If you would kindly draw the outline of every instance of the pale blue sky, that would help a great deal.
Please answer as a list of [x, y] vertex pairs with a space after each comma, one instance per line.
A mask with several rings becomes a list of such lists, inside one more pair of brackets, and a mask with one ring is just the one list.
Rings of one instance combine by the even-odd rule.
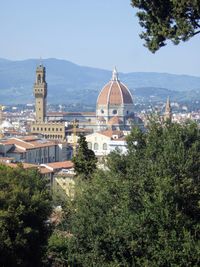
[[107, 69], [111, 69], [116, 65], [119, 71], [124, 72], [142, 71], [178, 73], [179, 74], [188, 74], [200, 76], [200, 35], [195, 37], [189, 41], [178, 46], [170, 44], [154, 54], [150, 52], [143, 46], [143, 42], [138, 35], [141, 30], [136, 17], [134, 9], [130, 6], [130, 0], [23, 0], [0, 0], [0, 57], [12, 59], [43, 58], [55, 58], [66, 59], [81, 65], [89, 66]]

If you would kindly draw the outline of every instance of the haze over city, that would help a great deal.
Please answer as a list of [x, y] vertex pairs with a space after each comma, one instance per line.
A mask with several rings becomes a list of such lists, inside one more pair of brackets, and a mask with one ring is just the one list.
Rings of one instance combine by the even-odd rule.
[[143, 40], [140, 39], [139, 34], [142, 30], [135, 15], [136, 9], [131, 8], [129, 0], [103, 0], [99, 1], [89, 0], [65, 1], [67, 0], [53, 1], [28, 1], [24, 0], [16, 1], [8, 0], [0, 2], [0, 18], [1, 30], [0, 57], [14, 60], [18, 60], [32, 58], [55, 58], [66, 59], [81, 65], [101, 68], [111, 70], [116, 65], [121, 72], [133, 72], [137, 71], [154, 72], [164, 72], [178, 74], [186, 74], [200, 76], [200, 70], [199, 66], [200, 58], [199, 47], [200, 35], [194, 37], [188, 42], [182, 43], [175, 47], [171, 42], [165, 47], [153, 54], [146, 49], [143, 45]]

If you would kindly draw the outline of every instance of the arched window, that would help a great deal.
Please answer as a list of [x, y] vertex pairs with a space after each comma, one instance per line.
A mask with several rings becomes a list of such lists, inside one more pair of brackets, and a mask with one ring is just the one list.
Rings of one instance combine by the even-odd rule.
[[103, 143], [103, 150], [107, 150], [107, 143]]
[[37, 82], [40, 83], [41, 83], [41, 75], [39, 73]]
[[99, 143], [94, 143], [94, 150], [98, 150], [98, 146], [99, 148], [98, 144]]
[[91, 149], [92, 149], [92, 143], [90, 142], [88, 142], [88, 148]]
[[117, 114], [117, 110], [113, 110], [113, 114]]

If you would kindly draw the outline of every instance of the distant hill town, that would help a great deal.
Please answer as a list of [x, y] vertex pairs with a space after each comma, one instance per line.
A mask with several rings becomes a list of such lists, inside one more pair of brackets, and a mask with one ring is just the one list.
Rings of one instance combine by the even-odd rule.
[[[105, 70], [77, 65], [67, 60], [53, 59], [44, 59], [42, 62], [46, 68], [47, 73], [48, 91], [48, 102], [53, 104], [58, 103], [85, 103], [95, 105], [98, 94], [104, 84], [110, 79], [112, 70]], [[189, 101], [200, 100], [200, 77], [185, 75], [178, 75], [163, 73], [152, 73], [144, 72], [122, 73], [120, 71], [120, 66], [118, 66], [121, 80], [128, 86], [136, 98], [143, 98], [144, 100], [150, 98], [160, 100], [165, 100], [168, 95], [177, 101]], [[0, 92], [1, 104], [30, 103], [34, 103], [33, 88], [35, 69], [39, 62], [39, 59], [30, 59], [18, 61], [13, 61], [4, 59], [0, 59]]]

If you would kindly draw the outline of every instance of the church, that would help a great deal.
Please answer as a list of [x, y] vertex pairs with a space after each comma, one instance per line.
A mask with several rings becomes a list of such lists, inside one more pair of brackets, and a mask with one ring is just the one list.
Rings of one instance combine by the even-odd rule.
[[111, 79], [101, 90], [97, 99], [96, 112], [59, 112], [47, 113], [47, 97], [48, 89], [46, 79], [46, 69], [41, 63], [36, 69], [36, 79], [34, 84], [35, 106], [35, 110], [36, 114], [35, 121], [31, 126], [31, 132], [34, 134], [41, 134], [44, 138], [58, 140], [67, 140], [70, 135], [73, 135], [74, 132], [86, 135], [95, 132], [110, 130], [120, 130], [129, 131], [133, 125], [137, 125], [143, 128], [143, 123], [141, 119], [135, 116], [134, 111], [133, 98], [127, 86], [120, 81], [116, 68], [114, 68]]

